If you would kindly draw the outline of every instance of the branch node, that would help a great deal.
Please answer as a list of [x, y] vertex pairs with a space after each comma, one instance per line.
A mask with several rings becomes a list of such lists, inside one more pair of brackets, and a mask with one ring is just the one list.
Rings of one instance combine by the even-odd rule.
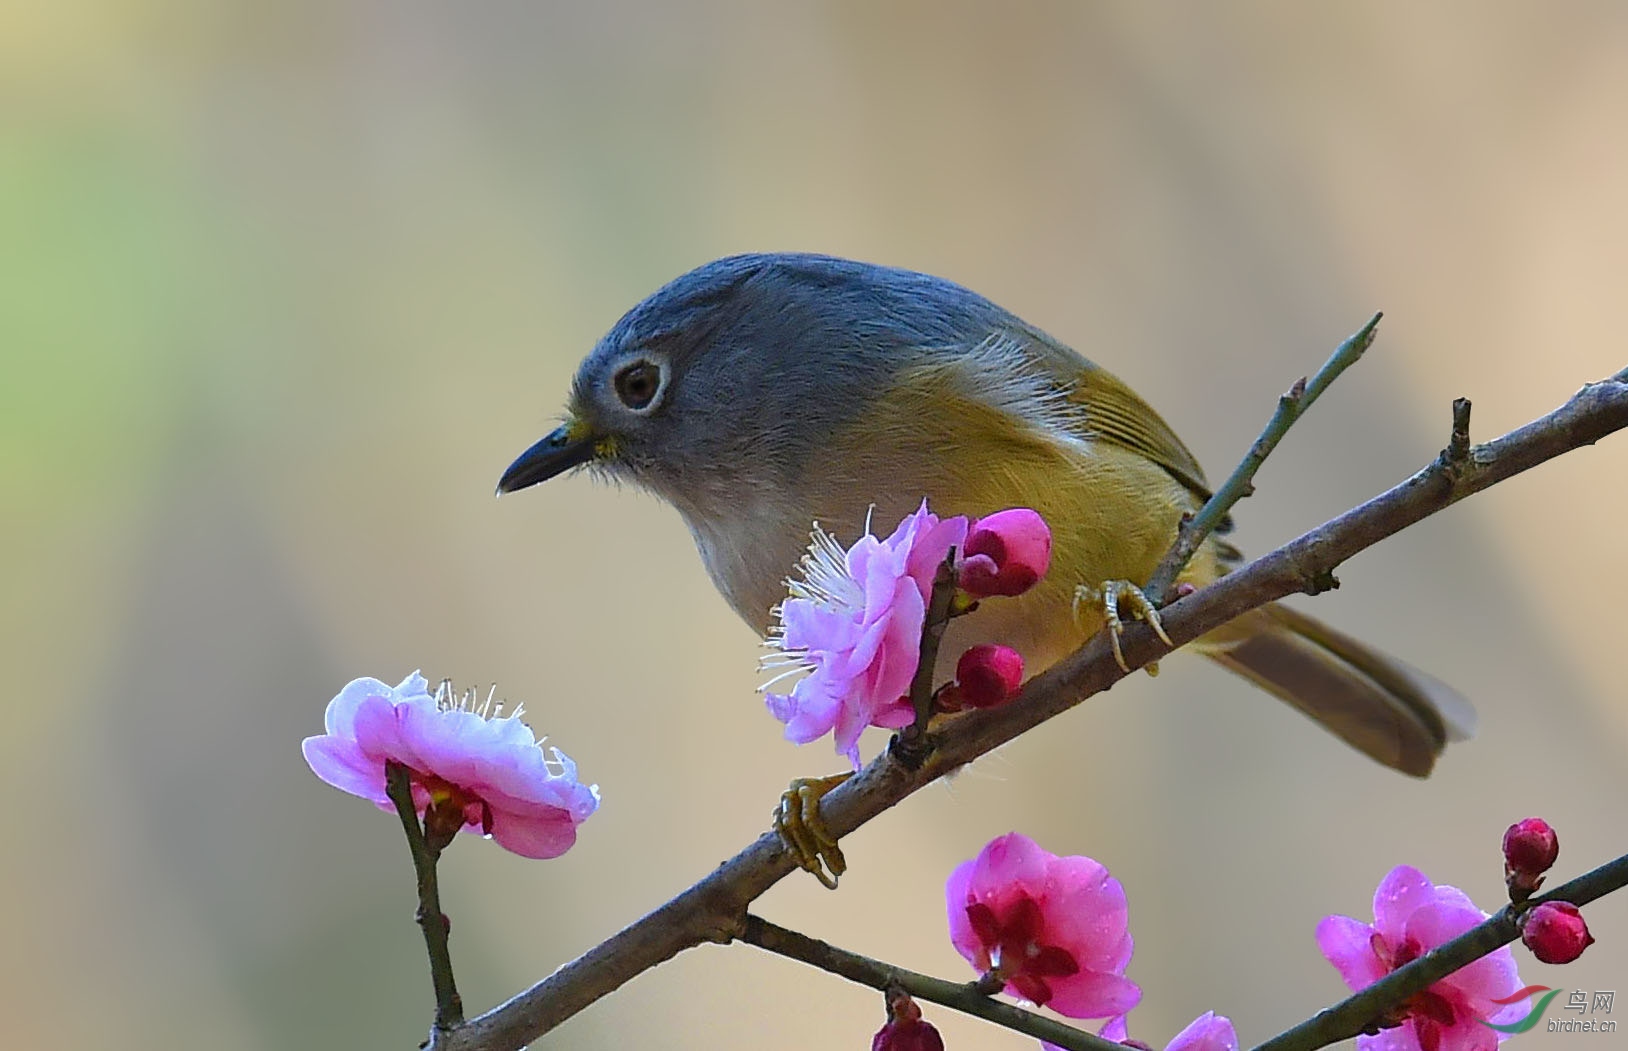
[[992, 996], [1003, 990], [1006, 982], [997, 969], [992, 969], [967, 985], [969, 990], [979, 996]]
[[910, 726], [893, 735], [888, 745], [888, 754], [907, 770], [913, 772], [919, 770], [934, 751], [935, 745], [931, 735], [917, 730], [916, 726]]
[[1307, 579], [1305, 587], [1305, 593], [1313, 596], [1337, 589], [1342, 585], [1340, 581], [1332, 570], [1321, 570], [1310, 575]]

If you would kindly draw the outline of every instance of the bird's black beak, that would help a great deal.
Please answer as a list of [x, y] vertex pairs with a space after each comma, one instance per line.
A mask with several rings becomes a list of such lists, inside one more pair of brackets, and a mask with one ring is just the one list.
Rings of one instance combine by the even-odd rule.
[[574, 420], [562, 425], [527, 449], [505, 470], [497, 485], [497, 494], [510, 493], [538, 484], [594, 459], [597, 441], [587, 424]]

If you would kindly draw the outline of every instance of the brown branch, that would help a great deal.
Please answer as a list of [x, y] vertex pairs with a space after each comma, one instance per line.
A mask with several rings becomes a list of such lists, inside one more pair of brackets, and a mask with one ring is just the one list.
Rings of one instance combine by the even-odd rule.
[[[1440, 458], [1397, 486], [1214, 583], [1163, 608], [1163, 627], [1179, 646], [1256, 607], [1297, 592], [1315, 592], [1340, 562], [1464, 498], [1557, 456], [1628, 427], [1628, 369], [1609, 379], [1586, 387], [1559, 409], [1498, 439], [1472, 448], [1457, 470], [1449, 470]], [[507, 1002], [448, 1033], [432, 1035], [435, 1047], [449, 1051], [515, 1051], [639, 974], [704, 941], [726, 942], [742, 933], [747, 905], [797, 868], [777, 835], [768, 832], [681, 894]], [[1103, 690], [1125, 676], [1101, 635], [1026, 684], [1018, 699], [1002, 708], [965, 713], [929, 735], [935, 750], [913, 771], [885, 753], [822, 801], [822, 813], [832, 831], [844, 836], [922, 787]], [[1165, 647], [1145, 624], [1128, 625], [1121, 640], [1127, 661], [1133, 670], [1165, 654]]]
[[1125, 1046], [1016, 1006], [991, 998], [979, 981], [956, 983], [901, 968], [840, 948], [749, 914], [745, 917], [739, 939], [767, 951], [794, 959], [880, 991], [900, 988], [912, 996], [969, 1014], [1072, 1051], [1125, 1051]]
[[1484, 922], [1304, 1022], [1259, 1045], [1253, 1051], [1311, 1051], [1371, 1031], [1377, 1023], [1405, 1001], [1441, 979], [1521, 937], [1517, 918], [1530, 908], [1547, 901], [1559, 901], [1581, 906], [1628, 885], [1628, 855], [1624, 855], [1539, 897], [1504, 907]]

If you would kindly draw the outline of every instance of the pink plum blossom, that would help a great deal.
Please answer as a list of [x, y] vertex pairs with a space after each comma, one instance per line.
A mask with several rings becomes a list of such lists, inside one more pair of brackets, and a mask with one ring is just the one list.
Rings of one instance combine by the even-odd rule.
[[516, 710], [508, 716], [495, 716], [489, 706], [456, 701], [448, 689], [430, 695], [425, 678], [416, 672], [393, 688], [373, 678], [359, 678], [346, 685], [325, 709], [325, 735], [305, 739], [301, 750], [314, 773], [327, 783], [393, 811], [385, 789], [385, 765], [392, 761], [408, 768], [416, 808], [421, 816], [432, 806], [442, 813], [462, 807], [463, 829], [478, 829], [512, 852], [535, 859], [561, 856], [575, 842], [577, 826], [597, 810], [599, 788], [579, 783], [574, 762], [555, 748], [544, 749]]
[[[1436, 885], [1416, 869], [1400, 865], [1384, 877], [1374, 895], [1372, 925], [1341, 914], [1325, 917], [1315, 930], [1318, 947], [1353, 991], [1359, 990], [1483, 922], [1487, 917], [1460, 889]], [[1525, 1015], [1525, 998], [1506, 1004], [1497, 1003], [1522, 989], [1512, 952], [1505, 946], [1438, 981], [1402, 1006], [1396, 1027], [1358, 1038], [1359, 1051], [1492, 1051], [1507, 1035], [1479, 1023], [1506, 1024]]]
[[801, 580], [789, 581], [792, 596], [779, 607], [781, 626], [771, 633], [770, 644], [781, 652], [765, 662], [765, 667], [790, 667], [784, 674], [810, 669], [788, 694], [767, 693], [768, 710], [785, 725], [786, 738], [802, 744], [832, 732], [837, 751], [859, 767], [857, 739], [867, 726], [898, 728], [909, 724], [915, 715], [906, 696], [919, 662], [920, 639], [935, 572], [952, 548], [964, 543], [968, 522], [964, 516], [940, 520], [923, 502], [917, 512], [905, 518], [888, 538], [880, 540], [867, 532], [847, 551], [817, 526], [809, 552], [800, 563]]
[[981, 973], [998, 972], [1008, 993], [1074, 1018], [1094, 1018], [1125, 1014], [1140, 1001], [1141, 989], [1123, 975], [1134, 945], [1127, 928], [1128, 909], [1123, 887], [1101, 864], [1085, 856], [1055, 856], [1015, 831], [992, 841], [975, 858], [955, 868], [946, 885], [946, 902], [952, 944]]
[[975, 597], [1020, 595], [1034, 585], [1049, 569], [1051, 550], [1051, 533], [1043, 518], [1034, 509], [1014, 508], [995, 513], [978, 520], [970, 529], [958, 570], [960, 587]]
[[[1230, 1018], [1207, 1012], [1193, 1021], [1172, 1039], [1164, 1051], [1238, 1051], [1238, 1039]], [[1104, 1039], [1138, 1048], [1145, 1048], [1149, 1045], [1128, 1038], [1127, 1018], [1122, 1015], [1109, 1020], [1098, 1033]], [[1055, 1045], [1042, 1041], [1042, 1047], [1050, 1051], [1062, 1051]]]

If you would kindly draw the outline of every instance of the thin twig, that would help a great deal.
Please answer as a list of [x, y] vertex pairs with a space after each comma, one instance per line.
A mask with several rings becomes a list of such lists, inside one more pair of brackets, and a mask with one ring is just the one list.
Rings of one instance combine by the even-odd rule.
[[[1560, 408], [1498, 439], [1472, 448], [1463, 470], [1452, 474], [1435, 461], [1392, 489], [1207, 586], [1162, 609], [1165, 631], [1179, 646], [1270, 600], [1313, 589], [1344, 560], [1454, 503], [1546, 461], [1628, 427], [1628, 369], [1614, 378], [1587, 386]], [[725, 942], [739, 934], [747, 905], [797, 868], [779, 836], [769, 831], [683, 892], [543, 980], [435, 1042], [437, 1049], [515, 1051], [635, 977], [686, 949], [708, 941]], [[1028, 682], [1013, 703], [997, 708], [963, 713], [930, 734], [937, 746], [919, 769], [909, 769], [885, 754], [822, 800], [821, 812], [833, 833], [845, 836], [914, 792], [1125, 678], [1100, 633], [1071, 655]], [[1166, 647], [1145, 624], [1127, 625], [1120, 644], [1132, 670], [1166, 654]]]
[[1122, 1045], [1027, 1010], [991, 998], [980, 990], [978, 982], [956, 983], [911, 971], [845, 950], [748, 913], [739, 939], [778, 955], [786, 956], [886, 993], [890, 988], [901, 988], [915, 998], [939, 1004], [1074, 1051], [1126, 1051]]
[[1522, 911], [1546, 901], [1564, 901], [1580, 907], [1628, 884], [1628, 855], [1624, 855], [1521, 905], [1507, 905], [1486, 921], [1309, 1019], [1259, 1045], [1253, 1051], [1310, 1051], [1371, 1031], [1374, 1025], [1410, 998], [1445, 977], [1520, 937], [1517, 920]]
[[1265, 428], [1233, 472], [1195, 514], [1182, 520], [1176, 540], [1154, 571], [1142, 592], [1156, 606], [1163, 602], [1169, 590], [1203, 542], [1223, 521], [1236, 503], [1253, 493], [1253, 478], [1260, 467], [1291, 427], [1343, 371], [1355, 363], [1372, 343], [1382, 314], [1376, 313], [1360, 330], [1342, 342], [1309, 382], [1302, 377], [1279, 399], [1277, 407]]
[[936, 569], [922, 628], [918, 665], [911, 682], [909, 695], [915, 712], [915, 721], [898, 736], [894, 749], [897, 758], [907, 765], [918, 765], [925, 757], [922, 746], [933, 705], [933, 683], [940, 644], [951, 616], [956, 593], [955, 552], [953, 547]]
[[440, 851], [429, 845], [419, 820], [412, 795], [409, 771], [402, 763], [386, 761], [386, 793], [395, 805], [407, 837], [417, 878], [418, 904], [416, 918], [425, 940], [437, 1005], [434, 1024], [437, 1031], [446, 1032], [463, 1023], [464, 1017], [462, 1002], [456, 988], [448, 946], [449, 923], [440, 908], [436, 867]]

